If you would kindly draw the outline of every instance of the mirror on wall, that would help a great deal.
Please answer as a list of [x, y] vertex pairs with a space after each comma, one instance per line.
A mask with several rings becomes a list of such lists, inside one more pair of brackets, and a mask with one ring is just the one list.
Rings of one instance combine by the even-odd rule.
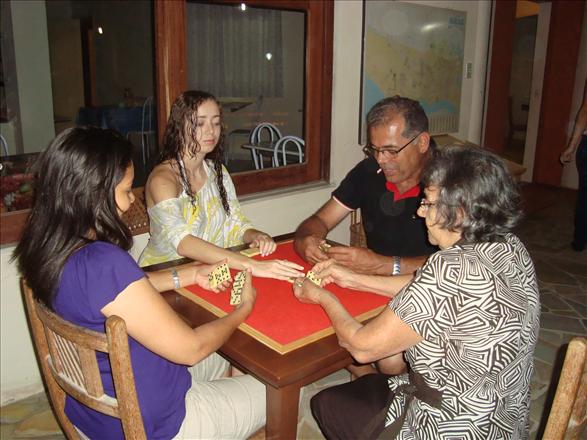
[[154, 69], [153, 2], [146, 0], [130, 0], [108, 1], [43, 0], [19, 1], [1, 1], [0, 107], [1, 161], [1, 208], [3, 212], [26, 209], [29, 199], [27, 167], [34, 158], [62, 130], [77, 125], [91, 125], [118, 130], [135, 145], [135, 186], [143, 185], [158, 151], [157, 140]]
[[222, 104], [225, 134], [224, 151], [224, 160], [228, 170], [232, 173], [294, 165], [305, 162], [304, 118], [306, 13], [301, 11], [280, 10], [247, 6], [243, 4], [216, 4], [188, 1], [186, 5], [187, 53], [187, 73], [188, 89], [203, 90], [214, 94]]

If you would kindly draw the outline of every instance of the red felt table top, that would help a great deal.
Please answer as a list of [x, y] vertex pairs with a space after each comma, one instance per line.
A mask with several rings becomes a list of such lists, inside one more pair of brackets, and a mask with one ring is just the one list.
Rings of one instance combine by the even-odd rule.
[[[253, 311], [239, 328], [276, 351], [283, 354], [333, 333], [330, 321], [320, 305], [302, 304], [293, 296], [292, 284], [286, 281], [255, 277], [252, 284], [257, 289], [257, 298]], [[334, 293], [351, 315], [362, 321], [376, 315], [390, 299], [380, 295], [342, 288], [330, 283], [326, 289]], [[194, 285], [178, 291], [220, 317], [225, 315], [233, 309], [229, 304], [230, 290], [217, 294]], [[298, 263], [308, 270], [312, 267], [302, 260], [294, 251], [292, 240], [278, 244], [276, 252], [267, 257], [255, 256], [257, 260], [285, 259]], [[232, 270], [233, 277], [237, 272]]]

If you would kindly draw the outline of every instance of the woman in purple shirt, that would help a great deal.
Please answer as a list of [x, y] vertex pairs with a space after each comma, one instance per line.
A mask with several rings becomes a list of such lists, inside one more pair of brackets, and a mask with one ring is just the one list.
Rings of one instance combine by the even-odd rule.
[[[193, 330], [181, 320], [157, 292], [175, 287], [194, 283], [210, 290], [207, 275], [214, 266], [203, 265], [183, 267], [174, 274], [163, 272], [146, 275], [126, 252], [133, 242], [130, 231], [120, 217], [134, 202], [132, 187], [134, 172], [132, 161], [133, 145], [112, 131], [93, 128], [72, 128], [61, 133], [40, 157], [37, 164], [34, 205], [15, 253], [19, 268], [37, 298], [65, 319], [83, 327], [103, 332], [106, 317], [117, 315], [125, 319], [137, 393], [147, 437], [159, 439], [180, 438], [245, 438], [265, 424], [265, 387], [249, 375], [227, 377], [228, 364], [215, 352], [250, 313], [256, 300], [248, 272], [241, 303], [228, 315]], [[69, 397], [66, 403], [66, 414], [83, 436], [91, 438], [124, 438], [119, 420], [92, 410]], [[98, 358], [106, 394], [115, 395], [108, 358], [104, 356]], [[227, 281], [218, 288], [227, 288]]]

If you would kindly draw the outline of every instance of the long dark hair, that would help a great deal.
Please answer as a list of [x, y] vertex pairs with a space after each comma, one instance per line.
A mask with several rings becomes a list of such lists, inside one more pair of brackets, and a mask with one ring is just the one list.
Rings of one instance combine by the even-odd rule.
[[115, 199], [115, 188], [123, 178], [127, 169], [132, 163], [133, 145], [114, 131], [88, 127], [63, 130], [40, 156], [35, 165], [34, 193], [33, 206], [20, 240], [13, 254], [13, 259], [17, 259], [18, 268], [38, 299], [52, 309], [52, 301], [57, 289], [63, 268], [69, 256], [84, 245], [95, 240], [108, 242], [128, 250], [132, 244], [132, 236], [129, 229], [119, 216]]
[[522, 217], [521, 200], [517, 184], [512, 177], [502, 159], [489, 151], [474, 147], [451, 145], [438, 149], [426, 165], [421, 182], [426, 186], [437, 186], [440, 190], [436, 201], [437, 219], [441, 227], [453, 231], [460, 229], [464, 240], [468, 242], [493, 242], [512, 230]]
[[[171, 108], [170, 114], [163, 139], [163, 147], [158, 162], [170, 161], [172, 165], [178, 168], [180, 177], [192, 204], [196, 204], [196, 197], [192, 192], [190, 184], [184, 169], [178, 163], [187, 149], [193, 156], [201, 150], [195, 135], [195, 131], [197, 124], [197, 112], [200, 105], [209, 100], [217, 104], [220, 112], [221, 128], [219, 139], [217, 144], [213, 151], [207, 154], [205, 158], [212, 161], [216, 176], [216, 181], [221, 197], [223, 207], [227, 215], [231, 214], [226, 191], [223, 182], [223, 157], [225, 133], [222, 118], [222, 106], [216, 98], [209, 93], [201, 91], [185, 91], [176, 98]], [[186, 132], [193, 136], [188, 140], [184, 136]]]

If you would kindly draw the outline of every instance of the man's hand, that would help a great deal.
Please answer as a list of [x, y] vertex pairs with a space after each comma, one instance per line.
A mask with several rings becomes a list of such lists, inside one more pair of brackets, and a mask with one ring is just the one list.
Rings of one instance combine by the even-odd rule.
[[313, 235], [309, 235], [301, 238], [296, 238], [294, 242], [294, 247], [296, 251], [303, 259], [312, 264], [315, 264], [321, 261], [324, 261], [328, 259], [328, 256], [318, 247], [326, 242], [324, 239]]
[[575, 149], [574, 146], [570, 145], [561, 154], [560, 158], [560, 162], [563, 164], [571, 162], [575, 153]]
[[383, 269], [385, 264], [385, 258], [366, 248], [359, 247], [339, 246], [332, 246], [328, 251], [328, 257], [332, 258], [338, 263], [358, 273], [371, 274], [382, 274], [384, 273]]

